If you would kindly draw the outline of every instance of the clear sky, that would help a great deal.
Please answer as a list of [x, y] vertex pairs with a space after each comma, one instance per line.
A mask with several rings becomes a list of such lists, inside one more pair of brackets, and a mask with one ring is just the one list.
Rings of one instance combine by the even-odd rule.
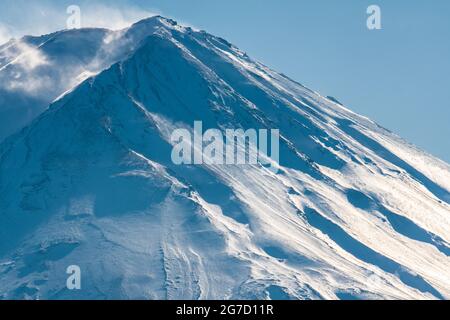
[[[115, 1], [37, 0], [0, 0], [0, 42], [12, 36], [43, 33], [64, 28], [67, 16], [65, 11], [68, 5], [75, 4], [81, 7], [83, 25], [88, 26], [102, 26], [118, 28], [147, 15], [158, 14], [173, 18], [181, 22], [223, 37], [235, 44], [254, 58], [323, 94], [334, 96], [353, 110], [369, 117], [425, 150], [450, 163], [450, 0], [371, 0], [226, 0], [119, 0]], [[366, 26], [366, 8], [372, 4], [380, 5], [382, 16], [382, 30], [368, 30]]]

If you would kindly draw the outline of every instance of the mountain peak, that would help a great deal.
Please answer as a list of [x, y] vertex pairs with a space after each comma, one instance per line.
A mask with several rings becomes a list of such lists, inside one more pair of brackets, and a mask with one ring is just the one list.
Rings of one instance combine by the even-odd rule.
[[140, 28], [138, 29], [147, 28], [151, 30], [157, 26], [166, 28], [171, 29], [175, 29], [179, 31], [190, 29], [190, 28], [182, 26], [183, 25], [178, 24], [178, 22], [170, 18], [167, 18], [160, 15], [156, 15], [141, 20], [135, 23], [128, 28], [129, 29], [133, 29]]

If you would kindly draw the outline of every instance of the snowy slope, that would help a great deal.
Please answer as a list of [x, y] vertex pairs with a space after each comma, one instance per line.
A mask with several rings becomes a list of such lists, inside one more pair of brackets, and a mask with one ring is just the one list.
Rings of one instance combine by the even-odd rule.
[[[203, 32], [182, 27], [170, 20], [155, 16], [116, 33], [100, 30], [91, 31], [110, 35], [100, 54], [90, 56], [98, 65], [97, 75], [86, 80], [56, 101], [26, 128], [0, 145], [0, 297], [42, 299], [131, 299], [249, 299], [342, 299], [355, 298], [378, 299], [450, 299], [450, 165], [422, 152], [373, 122], [346, 109], [335, 100], [324, 97], [256, 62], [226, 41]], [[231, 166], [198, 165], [178, 166], [171, 162], [170, 133], [177, 127], [191, 127], [196, 120], [201, 120], [207, 128], [280, 128], [280, 171], [275, 173], [259, 165]], [[66, 290], [66, 268], [74, 263], [82, 269], [82, 291]], [[77, 36], [88, 30], [70, 31]]]

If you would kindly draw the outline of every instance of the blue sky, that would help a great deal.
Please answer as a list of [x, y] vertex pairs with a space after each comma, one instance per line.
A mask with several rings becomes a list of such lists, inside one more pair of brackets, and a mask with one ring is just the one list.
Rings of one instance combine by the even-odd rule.
[[[25, 34], [39, 34], [64, 28], [67, 17], [65, 10], [68, 5], [77, 3], [81, 8], [84, 25], [118, 28], [148, 15], [159, 14], [173, 18], [181, 22], [223, 37], [236, 45], [253, 57], [322, 94], [336, 97], [354, 111], [367, 116], [418, 146], [450, 163], [450, 1], [446, 0], [394, 0], [347, 0], [343, 1], [323, 0], [269, 0], [265, 1], [257, 0], [146, 0], [89, 1], [63, 0], [2, 0], [0, 14], [0, 41]], [[382, 30], [369, 31], [366, 27], [366, 8], [373, 3], [379, 5], [382, 13]]]

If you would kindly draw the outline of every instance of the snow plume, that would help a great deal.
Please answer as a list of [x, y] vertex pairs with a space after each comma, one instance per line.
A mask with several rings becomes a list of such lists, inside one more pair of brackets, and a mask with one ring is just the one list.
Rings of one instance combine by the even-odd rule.
[[[102, 28], [109, 29], [114, 31], [124, 29], [141, 20], [159, 15], [164, 15], [161, 11], [151, 8], [145, 8], [135, 5], [125, 5], [108, 1], [88, 1], [77, 4], [76, 1], [72, 6], [65, 3], [56, 4], [43, 0], [39, 1], [39, 3], [21, 0], [17, 0], [2, 4], [2, 8], [13, 22], [8, 24], [4, 22], [0, 22], [0, 45], [4, 44], [13, 37], [18, 39], [25, 35], [40, 35], [49, 34], [63, 29], [82, 28]], [[191, 28], [198, 31], [199, 29], [187, 21], [178, 21], [180, 25]], [[74, 24], [74, 18], [79, 19], [79, 24]]]
[[13, 46], [10, 47], [1, 52], [1, 58], [11, 62], [1, 68], [1, 70], [9, 66], [15, 66], [15, 68], [11, 79], [5, 84], [4, 88], [9, 91], [21, 91], [29, 95], [33, 95], [36, 94], [45, 87], [45, 83], [47, 83], [39, 74], [38, 69], [39, 67], [49, 65], [50, 63], [46, 55], [37, 47], [30, 45], [23, 41], [16, 41]]
[[151, 17], [159, 14], [159, 12], [154, 11], [150, 11], [136, 7], [129, 7], [123, 8], [112, 5], [100, 4], [93, 4], [80, 7], [81, 11], [81, 23], [82, 27], [96, 27], [105, 28], [113, 30], [118, 30], [126, 28], [136, 22], [145, 18]]
[[17, 57], [12, 63], [13, 64], [21, 65], [19, 66], [25, 71], [31, 71], [35, 69], [40, 66], [49, 64], [46, 56], [38, 47], [34, 47], [22, 41], [20, 41], [15, 44], [15, 48], [19, 51], [19, 55]]
[[0, 45], [2, 45], [4, 44], [12, 38], [9, 28], [4, 25], [0, 24]]
[[[60, 4], [50, 3], [44, 0], [39, 2], [25, 1], [19, 1], [9, 2], [2, 4], [2, 10], [6, 11], [14, 24], [10, 26], [0, 23], [0, 45], [9, 40], [11, 36], [19, 38], [24, 35], [39, 35], [51, 33], [60, 30], [68, 28], [68, 23], [72, 13], [68, 12], [69, 5], [61, 3]], [[73, 3], [80, 8], [81, 27], [86, 28], [91, 27], [106, 28], [114, 30], [123, 29], [140, 20], [146, 18], [160, 14], [157, 10], [150, 10], [135, 6], [130, 5], [124, 6], [117, 3], [98, 1]]]

